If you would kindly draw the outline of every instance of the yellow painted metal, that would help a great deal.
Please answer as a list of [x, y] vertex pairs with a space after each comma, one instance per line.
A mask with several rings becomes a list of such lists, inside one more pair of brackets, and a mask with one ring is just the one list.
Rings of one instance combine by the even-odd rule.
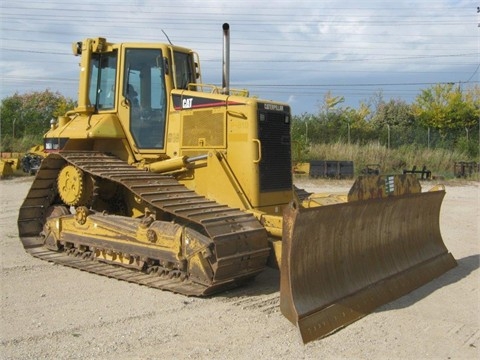
[[14, 165], [12, 160], [0, 159], [0, 176], [1, 178], [6, 177], [13, 175], [13, 167]]
[[411, 174], [405, 174], [401, 175], [364, 176], [358, 177], [348, 193], [348, 201], [353, 201], [373, 199], [382, 199], [394, 196], [418, 193], [421, 193], [421, 186], [415, 175]]
[[90, 55], [93, 52], [103, 52], [111, 49], [112, 44], [107, 43], [106, 39], [98, 37], [93, 39], [85, 39], [82, 41], [72, 44], [73, 55], [80, 55], [84, 54], [87, 56], [81, 56], [80, 67], [80, 78], [78, 92], [78, 103], [75, 112], [89, 114], [93, 113], [95, 109], [94, 104], [90, 104], [89, 94], [90, 84], [89, 71], [92, 59]]
[[95, 258], [120, 265], [130, 267], [140, 267], [141, 265], [140, 260], [136, 259], [128, 254], [124, 253], [118, 253], [110, 251], [97, 249], [94, 252]]
[[12, 176], [12, 175], [20, 173], [21, 165], [21, 159], [24, 154], [19, 153], [15, 152], [2, 152], [0, 155], [0, 178], [7, 177]]
[[293, 166], [293, 170], [294, 174], [301, 175], [308, 175], [310, 171], [310, 163], [297, 163]]
[[269, 245], [271, 249], [271, 253], [268, 260], [268, 265], [273, 268], [279, 269], [281, 268], [282, 254], [282, 247], [283, 249], [282, 243], [283, 243], [281, 239], [275, 238], [269, 238]]
[[66, 165], [60, 172], [57, 179], [57, 185], [59, 194], [62, 200], [69, 206], [85, 205], [90, 197], [93, 186], [93, 180], [79, 169], [72, 165]]
[[[80, 217], [76, 214], [59, 218], [52, 218], [47, 221], [46, 228], [50, 230], [56, 241], [60, 241], [69, 235], [74, 235], [79, 233], [92, 239], [104, 240], [110, 244], [114, 243], [123, 244], [137, 244], [141, 243], [147, 249], [152, 249], [161, 248], [170, 253], [174, 257], [178, 259], [181, 252], [180, 248], [181, 244], [182, 230], [180, 226], [167, 223], [158, 222], [151, 221], [143, 225], [140, 221], [136, 221], [135, 226], [125, 225], [129, 218], [124, 218], [118, 217], [116, 224], [108, 215], [93, 215], [85, 214]], [[97, 255], [104, 259], [124, 263], [132, 262], [127, 254], [110, 250], [116, 246], [107, 245], [106, 248], [96, 247]], [[132, 243], [132, 239], [136, 240]]]
[[51, 138], [60, 137], [67, 137], [70, 139], [79, 139], [83, 140], [92, 139], [100, 139], [105, 140], [113, 138], [114, 139], [120, 139], [125, 137], [125, 134], [116, 116], [112, 114], [100, 114], [93, 116], [89, 116], [75, 115], [75, 121], [67, 121], [68, 117], [61, 117], [57, 127], [53, 128], [47, 133], [47, 137]]
[[302, 207], [307, 208], [315, 207], [320, 206], [324, 206], [342, 203], [347, 201], [347, 194], [312, 194], [306, 199], [302, 201]]
[[185, 168], [187, 164], [186, 158], [187, 157], [183, 156], [181, 157], [177, 157], [170, 159], [160, 161], [149, 164], [146, 167], [149, 171], [162, 173], [166, 172], [175, 171], [181, 170]]

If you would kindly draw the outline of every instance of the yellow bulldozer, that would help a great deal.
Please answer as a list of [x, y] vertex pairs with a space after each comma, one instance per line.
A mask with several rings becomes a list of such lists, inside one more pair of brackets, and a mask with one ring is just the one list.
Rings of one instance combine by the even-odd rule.
[[80, 57], [78, 107], [55, 120], [44, 137], [45, 156], [19, 212], [18, 223], [19, 235], [26, 251], [35, 257], [98, 274], [190, 296], [206, 296], [247, 283], [270, 264], [280, 268], [280, 311], [298, 327], [304, 343], [323, 337], [367, 314], [380, 305], [406, 294], [455, 266], [456, 262], [445, 246], [440, 234], [439, 213], [445, 191], [441, 186], [424, 193], [414, 175], [366, 176], [357, 179], [346, 196], [321, 196], [299, 189], [293, 185], [291, 155], [291, 114], [288, 104], [249, 97], [247, 91], [229, 89], [229, 25], [223, 24], [224, 44], [222, 86], [202, 84], [199, 56], [191, 50], [168, 43], [110, 43], [104, 38], [90, 38], [73, 43], [73, 54]]

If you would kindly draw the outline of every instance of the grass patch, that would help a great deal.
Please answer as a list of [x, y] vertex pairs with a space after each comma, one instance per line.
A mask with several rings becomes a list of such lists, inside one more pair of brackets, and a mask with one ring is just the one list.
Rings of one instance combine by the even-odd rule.
[[[411, 145], [407, 145], [393, 149], [389, 149], [378, 143], [370, 143], [366, 145], [352, 144], [338, 142], [330, 144], [315, 144], [310, 146], [308, 150], [308, 157], [307, 161], [318, 160], [353, 161], [356, 175], [360, 175], [361, 171], [369, 164], [379, 164], [382, 173], [400, 173], [405, 169], [411, 170], [415, 165], [419, 171], [424, 166], [431, 171], [434, 176], [449, 178], [454, 178], [454, 168], [455, 162], [466, 161], [479, 161], [479, 159], [472, 159], [467, 153], [456, 150], [444, 149], [433, 149], [421, 148]], [[479, 180], [479, 173], [474, 174], [474, 180]]]

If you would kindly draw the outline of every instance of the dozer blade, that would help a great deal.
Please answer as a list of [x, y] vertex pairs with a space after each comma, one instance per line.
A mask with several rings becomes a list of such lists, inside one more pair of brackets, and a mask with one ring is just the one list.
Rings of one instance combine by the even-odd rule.
[[294, 203], [285, 210], [283, 222], [283, 243], [281, 273], [280, 300], [281, 311], [291, 322], [298, 325], [304, 343], [324, 337], [370, 313], [376, 308], [408, 293], [456, 266], [456, 261], [446, 248], [441, 237], [439, 225], [439, 213], [445, 191], [422, 192], [377, 199], [362, 200], [305, 209]]

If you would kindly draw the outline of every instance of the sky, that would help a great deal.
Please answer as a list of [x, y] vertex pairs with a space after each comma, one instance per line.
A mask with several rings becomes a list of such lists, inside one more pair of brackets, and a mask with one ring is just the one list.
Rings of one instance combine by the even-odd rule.
[[428, 0], [362, 0], [329, 1], [325, 0], [275, 0], [265, 1], [243, 0], [132, 0], [72, 1], [56, 0], [1, 0], [0, 15], [0, 99], [17, 94], [49, 89], [76, 100], [80, 58], [72, 56], [71, 43], [90, 37], [105, 37], [110, 42], [168, 42], [164, 31], [172, 43], [195, 50], [200, 56], [203, 83], [218, 85], [222, 84], [222, 23], [230, 23], [231, 88], [248, 89], [252, 96], [289, 103], [294, 115], [319, 113], [327, 94], [344, 97], [343, 106], [358, 107], [360, 103], [380, 98], [401, 100], [412, 103], [422, 90], [439, 83], [453, 83], [465, 88], [477, 85], [480, 80], [480, 15], [477, 11], [480, 1]]

